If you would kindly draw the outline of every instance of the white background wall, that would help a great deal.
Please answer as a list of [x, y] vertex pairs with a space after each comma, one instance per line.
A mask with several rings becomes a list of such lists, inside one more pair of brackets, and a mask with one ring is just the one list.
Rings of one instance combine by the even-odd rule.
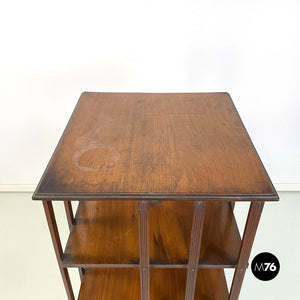
[[136, 0], [84, 1], [49, 1], [0, 1], [0, 90], [1, 94], [0, 127], [1, 142], [0, 153], [0, 184], [36, 184], [40, 177], [50, 157], [78, 98], [82, 91], [183, 92], [226, 91], [230, 93], [261, 157], [274, 183], [300, 183], [299, 97], [300, 93], [300, 2], [296, 0], [222, 1], [155, 0], [149, 1]]

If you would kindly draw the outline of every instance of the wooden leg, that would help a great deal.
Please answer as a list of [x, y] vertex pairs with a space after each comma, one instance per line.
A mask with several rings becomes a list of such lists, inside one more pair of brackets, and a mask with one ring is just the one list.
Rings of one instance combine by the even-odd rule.
[[67, 294], [69, 300], [75, 300], [67, 268], [63, 268], [61, 265], [61, 261], [63, 253], [63, 252], [59, 235], [57, 226], [53, 209], [52, 202], [50, 201], [43, 201], [43, 204], [51, 236], [56, 256], [59, 266], [60, 271], [63, 279], [64, 284]]
[[230, 204], [233, 211], [235, 206], [235, 201], [231, 201]]
[[[71, 231], [73, 226], [75, 222], [75, 221], [72, 208], [71, 201], [64, 201], [64, 203], [66, 214], [67, 219], [69, 228], [70, 232]], [[78, 268], [79, 274], [81, 281], [83, 280], [84, 272], [84, 268]]]
[[251, 250], [256, 232], [262, 211], [263, 210], [264, 202], [253, 201], [250, 206], [246, 224], [245, 227], [242, 241], [238, 261], [237, 266], [234, 275], [229, 296], [229, 300], [236, 300], [238, 299], [241, 287], [244, 277], [248, 262]]
[[150, 282], [149, 259], [149, 206], [147, 201], [139, 201], [138, 206], [139, 204], [139, 238], [140, 260], [140, 270], [141, 292], [141, 300], [150, 300]]
[[67, 219], [70, 232], [72, 229], [73, 224], [74, 226], [74, 217], [72, 208], [71, 201], [64, 201], [64, 203], [66, 214]]
[[206, 201], [198, 201], [194, 203], [193, 222], [192, 226], [191, 235], [191, 241], [189, 255], [187, 273], [186, 287], [185, 296], [185, 300], [193, 300], [194, 298], [195, 289], [197, 276], [198, 265], [200, 252], [202, 235], [203, 229]]

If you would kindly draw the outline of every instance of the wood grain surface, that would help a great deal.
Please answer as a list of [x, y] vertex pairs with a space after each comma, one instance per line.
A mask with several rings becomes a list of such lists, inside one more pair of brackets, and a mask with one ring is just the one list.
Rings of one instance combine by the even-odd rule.
[[63, 135], [49, 164], [34, 194], [33, 199], [63, 200], [98, 199], [170, 199], [174, 200], [193, 199], [213, 199], [254, 200], [260, 198], [264, 200], [278, 200], [277, 195], [228, 94], [224, 93], [149, 94], [137, 93], [101, 93], [85, 92], [81, 96]]
[[[185, 300], [186, 273], [186, 269], [152, 269], [150, 273], [150, 300], [162, 299], [165, 300]], [[228, 296], [228, 292], [223, 269], [198, 269], [194, 300], [227, 300]]]
[[[139, 263], [138, 201], [85, 201], [79, 203], [74, 225], [66, 246], [62, 262], [63, 266], [91, 266], [104, 267], [110, 265], [122, 267], [137, 267]], [[193, 203], [181, 201], [164, 201], [162, 202], [151, 202], [149, 212], [149, 239], [150, 267], [187, 267], [193, 212]], [[199, 263], [199, 267], [211, 267], [215, 268], [228, 267], [234, 267], [237, 261], [241, 240], [231, 207], [229, 202], [214, 201], [206, 203], [206, 209]]]
[[79, 300], [141, 300], [140, 289], [140, 274], [139, 269], [134, 268], [132, 269], [102, 268], [101, 269], [95, 268], [91, 268], [86, 270], [80, 289], [78, 299]]
[[[113, 269], [115, 268], [105, 269], [92, 268], [87, 270], [82, 283], [78, 299], [81, 300], [131, 300], [141, 300], [140, 293], [139, 269]], [[184, 300], [185, 291], [186, 269], [152, 269], [150, 273], [150, 300]], [[196, 286], [195, 299], [200, 300], [227, 300], [228, 292], [223, 269], [199, 269]]]

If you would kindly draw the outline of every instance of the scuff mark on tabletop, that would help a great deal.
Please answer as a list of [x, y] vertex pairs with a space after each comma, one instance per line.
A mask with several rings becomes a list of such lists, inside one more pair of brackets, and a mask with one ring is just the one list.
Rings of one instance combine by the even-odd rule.
[[75, 145], [76, 150], [72, 156], [72, 161], [75, 166], [82, 171], [87, 172], [94, 172], [105, 169], [107, 170], [113, 167], [117, 163], [120, 158], [120, 154], [115, 147], [104, 143], [101, 133], [106, 131], [103, 128], [110, 127], [113, 120], [111, 117], [99, 112], [92, 128], [88, 132], [81, 136], [76, 140]]

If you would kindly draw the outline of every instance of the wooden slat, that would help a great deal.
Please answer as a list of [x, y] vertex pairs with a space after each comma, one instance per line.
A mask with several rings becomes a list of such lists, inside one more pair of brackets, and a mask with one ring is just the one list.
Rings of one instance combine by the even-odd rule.
[[72, 287], [68, 271], [67, 269], [62, 267], [61, 264], [62, 257], [63, 253], [60, 239], [56, 221], [52, 203], [51, 201], [43, 201], [43, 205], [48, 225], [51, 237], [59, 267], [65, 288], [67, 295], [68, 299], [71, 300], [75, 300]]
[[71, 203], [71, 201], [64, 201], [64, 203], [66, 215], [67, 220], [70, 232], [72, 229], [72, 227], [74, 223], [74, 218], [73, 211]]
[[222, 201], [252, 199], [256, 201], [261, 197], [271, 200], [279, 200], [276, 193], [230, 98], [227, 93], [198, 93], [156, 94], [112, 93], [83, 93], [51, 160], [33, 197], [35, 199], [45, 199], [51, 197], [57, 200], [68, 199], [76, 200], [88, 198], [107, 199], [113, 195], [116, 199], [126, 199], [150, 197], [161, 197], [165, 199], [192, 199], [190, 197], [209, 200], [211, 196]]
[[198, 269], [198, 264], [202, 239], [203, 228], [205, 212], [206, 202], [194, 202], [193, 217], [193, 221], [191, 233], [191, 241], [188, 262], [186, 285], [185, 300], [193, 300], [196, 286], [197, 273]]
[[[116, 269], [114, 268], [106, 269], [91, 268], [86, 271], [79, 295], [79, 300], [119, 300], [123, 299], [130, 300], [140, 300], [140, 292], [139, 269]], [[186, 269], [151, 269], [150, 274], [150, 300], [184, 300], [185, 291]], [[199, 269], [196, 286], [195, 299], [200, 300], [227, 300], [228, 292], [223, 269]]]
[[263, 208], [264, 204], [263, 202], [252, 202], [249, 209], [247, 220], [244, 231], [242, 243], [240, 250], [237, 267], [236, 267], [234, 275], [232, 282], [230, 293], [229, 300], [236, 300], [238, 299], [244, 277], [248, 262], [253, 243], [259, 222]]
[[235, 201], [231, 201], [231, 206], [233, 211], [235, 206]]
[[[70, 232], [72, 231], [72, 228], [74, 224], [74, 218], [72, 206], [71, 201], [64, 201], [64, 203], [66, 215], [67, 220]], [[84, 269], [82, 268], [78, 268], [79, 274], [81, 280], [83, 279]]]
[[[78, 207], [76, 221], [67, 243], [63, 259], [63, 266], [100, 266], [99, 264], [120, 266], [125, 267], [139, 267], [138, 206], [136, 201], [116, 202], [102, 202], [81, 202]], [[173, 202], [169, 201], [151, 203], [149, 212], [150, 254], [150, 267], [186, 267], [188, 263], [188, 257], [192, 224], [193, 206], [192, 202]], [[215, 202], [208, 202], [206, 206], [206, 214], [199, 263], [201, 267], [232, 267], [236, 264], [241, 241], [236, 223], [229, 203]]]
[[150, 286], [149, 253], [149, 203], [145, 201], [139, 201], [138, 205], [139, 209], [139, 247], [140, 253], [139, 257], [140, 261], [140, 270], [141, 300], [149, 300], [150, 296]]

